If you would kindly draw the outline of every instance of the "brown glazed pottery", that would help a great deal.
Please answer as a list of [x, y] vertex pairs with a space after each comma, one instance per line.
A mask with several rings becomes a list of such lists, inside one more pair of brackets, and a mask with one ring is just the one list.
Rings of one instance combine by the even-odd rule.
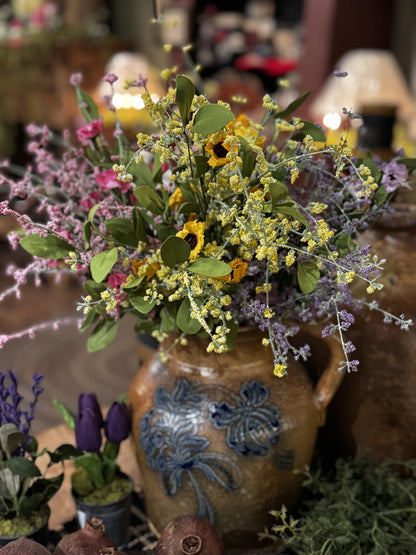
[[191, 335], [186, 346], [178, 344], [166, 351], [172, 340], [163, 343], [160, 348], [167, 356], [166, 363], [156, 354], [141, 367], [129, 389], [128, 402], [132, 411], [132, 430], [135, 450], [143, 484], [147, 515], [156, 533], [161, 533], [171, 520], [182, 514], [194, 514], [209, 519], [221, 535], [226, 547], [245, 547], [258, 544], [257, 536], [270, 522], [269, 511], [285, 504], [289, 509], [294, 506], [300, 494], [302, 475], [293, 473], [293, 469], [301, 469], [311, 460], [319, 427], [323, 425], [327, 407], [342, 378], [338, 368], [343, 355], [338, 343], [322, 339], [311, 333], [305, 333], [301, 340], [310, 343], [313, 355], [306, 364], [291, 359], [286, 377], [280, 378], [273, 376], [273, 356], [270, 348], [261, 345], [262, 333], [255, 329], [243, 328], [239, 333], [236, 347], [226, 354], [206, 353], [208, 341]]
[[[389, 458], [405, 460], [416, 457], [416, 329], [414, 325], [406, 332], [393, 323], [384, 323], [382, 314], [374, 310], [364, 312], [347, 333], [357, 349], [354, 355], [360, 361], [358, 371], [345, 377], [330, 406], [323, 436], [335, 447], [341, 456], [354, 455], [361, 447], [367, 455], [379, 461]], [[398, 316], [403, 313], [407, 319], [411, 318], [416, 324], [416, 205], [397, 205], [393, 214], [374, 228], [364, 233], [359, 244], [372, 244], [371, 252], [378, 253], [379, 258], [386, 259], [382, 281], [385, 287], [376, 295], [380, 306]]]

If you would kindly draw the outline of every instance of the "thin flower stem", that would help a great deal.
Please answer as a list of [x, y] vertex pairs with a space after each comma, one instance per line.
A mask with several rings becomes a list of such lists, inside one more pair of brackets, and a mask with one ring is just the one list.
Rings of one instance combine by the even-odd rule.
[[[405, 529], [394, 521], [389, 518], [383, 511], [378, 513], [379, 517], [402, 534], [408, 537], [414, 541], [414, 535], [411, 534]], [[355, 499], [355, 503], [364, 511], [368, 513], [372, 514], [370, 509], [366, 505]], [[411, 512], [416, 512], [416, 508], [412, 507]], [[401, 510], [397, 512], [403, 512]], [[393, 514], [392, 512], [388, 514]]]

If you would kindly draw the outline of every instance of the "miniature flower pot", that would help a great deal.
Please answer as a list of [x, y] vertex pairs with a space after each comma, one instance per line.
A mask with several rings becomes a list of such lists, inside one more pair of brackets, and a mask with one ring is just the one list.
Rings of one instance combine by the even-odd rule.
[[[183, 514], [195, 514], [209, 519], [221, 535], [226, 547], [246, 547], [257, 544], [257, 535], [270, 521], [269, 511], [283, 505], [293, 509], [300, 494], [302, 476], [293, 472], [296, 468], [301, 469], [311, 460], [319, 427], [324, 423], [326, 408], [343, 376], [338, 369], [343, 354], [336, 342], [307, 334], [303, 338], [317, 355], [304, 364], [291, 359], [287, 377], [281, 378], [273, 376], [273, 352], [261, 343], [262, 334], [258, 330], [245, 328], [240, 331], [236, 347], [226, 354], [206, 353], [208, 342], [192, 335], [185, 346], [177, 344], [167, 352], [166, 363], [156, 355], [142, 366], [131, 385], [128, 400], [132, 413], [132, 432], [139, 469], [142, 477], [146, 511], [152, 528], [159, 534], [173, 518]], [[160, 346], [161, 351], [168, 346], [166, 342]]]
[[[372, 458], [379, 461], [389, 458], [407, 460], [416, 457], [416, 428], [414, 424], [416, 417], [416, 375], [413, 362], [416, 358], [416, 332], [413, 325], [407, 333], [393, 323], [384, 323], [382, 314], [374, 310], [364, 312], [350, 329], [348, 335], [356, 347], [356, 357], [360, 362], [357, 372], [346, 376], [330, 407], [328, 421], [323, 434], [327, 444], [335, 447], [339, 455], [345, 456], [354, 455], [360, 447]], [[415, 274], [416, 270], [416, 205], [397, 206], [393, 215], [359, 237], [360, 245], [371, 244], [373, 253], [386, 260], [382, 282], [384, 286], [377, 296], [380, 306], [398, 316], [402, 314], [416, 322]]]
[[127, 543], [129, 535], [129, 530], [132, 501], [132, 490], [128, 492], [118, 500], [108, 504], [100, 505], [87, 502], [77, 497], [72, 489], [72, 495], [75, 502], [77, 522], [80, 528], [84, 528], [86, 522], [94, 517], [101, 520], [107, 534], [117, 545], [118, 549], [123, 549]]
[[50, 510], [48, 506], [45, 506], [44, 510], [46, 515], [42, 524], [31, 531], [26, 533], [19, 533], [13, 536], [0, 536], [0, 547], [2, 547], [13, 541], [18, 539], [20, 537], [24, 536], [33, 540], [45, 546], [47, 545], [48, 539], [48, 523], [50, 514]]

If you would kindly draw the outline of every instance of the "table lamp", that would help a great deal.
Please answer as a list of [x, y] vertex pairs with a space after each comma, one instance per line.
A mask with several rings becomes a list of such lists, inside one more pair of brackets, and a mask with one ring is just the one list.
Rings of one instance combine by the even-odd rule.
[[[317, 93], [310, 106], [310, 115], [312, 119], [321, 123], [327, 128], [336, 129], [344, 126], [349, 119], [342, 109], [355, 113], [362, 114], [363, 110], [384, 113], [394, 113], [397, 119], [405, 124], [409, 138], [414, 140], [416, 136], [416, 103], [410, 92], [408, 85], [395, 57], [390, 51], [378, 49], [356, 49], [348, 52], [341, 57], [334, 68], [334, 73], [327, 78], [321, 90]], [[349, 120], [352, 127], [358, 128], [362, 123], [361, 118]]]
[[[142, 98], [143, 88], [137, 87], [125, 88], [126, 82], [135, 80], [141, 75], [148, 79], [147, 86], [153, 101], [156, 102], [165, 94], [165, 86], [159, 72], [148, 60], [144, 55], [134, 52], [118, 52], [112, 56], [106, 66], [106, 73], [113, 73], [118, 76], [118, 80], [114, 84], [113, 106], [116, 110], [117, 116], [121, 123], [128, 127], [148, 127], [151, 123]], [[109, 84], [105, 82], [100, 82], [96, 89], [94, 97], [100, 99], [110, 94], [111, 90]], [[104, 114], [104, 124], [110, 126], [114, 123], [114, 113], [107, 111]]]

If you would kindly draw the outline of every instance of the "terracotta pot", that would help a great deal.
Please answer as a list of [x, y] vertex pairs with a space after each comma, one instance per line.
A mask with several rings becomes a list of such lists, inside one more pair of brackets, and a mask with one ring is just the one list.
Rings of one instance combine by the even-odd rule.
[[[393, 458], [405, 460], [416, 457], [416, 375], [414, 364], [416, 357], [416, 330], [414, 326], [405, 332], [392, 323], [383, 323], [383, 315], [375, 311], [366, 311], [349, 330], [349, 336], [356, 347], [355, 356], [360, 362], [357, 372], [346, 376], [331, 405], [324, 435], [341, 456], [354, 455], [361, 446], [374, 460]], [[416, 322], [416, 297], [415, 293], [416, 257], [416, 206], [397, 206], [395, 213], [376, 227], [364, 233], [360, 240], [361, 245], [370, 243], [373, 247], [371, 252], [377, 253], [379, 257], [385, 259], [383, 278], [384, 287], [377, 295], [380, 306], [398, 316], [402, 314]]]
[[[262, 333], [246, 327], [239, 334], [237, 345], [231, 352], [220, 355], [206, 352], [208, 341], [191, 336], [186, 346], [177, 345], [167, 352], [166, 363], [156, 355], [145, 363], [131, 384], [128, 399], [132, 412], [132, 432], [139, 468], [142, 478], [147, 513], [152, 528], [159, 534], [173, 518], [182, 514], [197, 514], [210, 520], [222, 536], [225, 545], [231, 547], [257, 545], [257, 535], [270, 521], [269, 511], [280, 507], [284, 503], [289, 509], [294, 506], [300, 494], [302, 476], [293, 472], [294, 468], [301, 468], [311, 460], [319, 427], [324, 423], [326, 409], [342, 377], [338, 370], [342, 354], [336, 342], [323, 340], [309, 334], [303, 337], [317, 354], [305, 365], [292, 359], [286, 378], [273, 377], [273, 356], [270, 348], [261, 346]], [[170, 343], [165, 341], [159, 348], [163, 351]]]

